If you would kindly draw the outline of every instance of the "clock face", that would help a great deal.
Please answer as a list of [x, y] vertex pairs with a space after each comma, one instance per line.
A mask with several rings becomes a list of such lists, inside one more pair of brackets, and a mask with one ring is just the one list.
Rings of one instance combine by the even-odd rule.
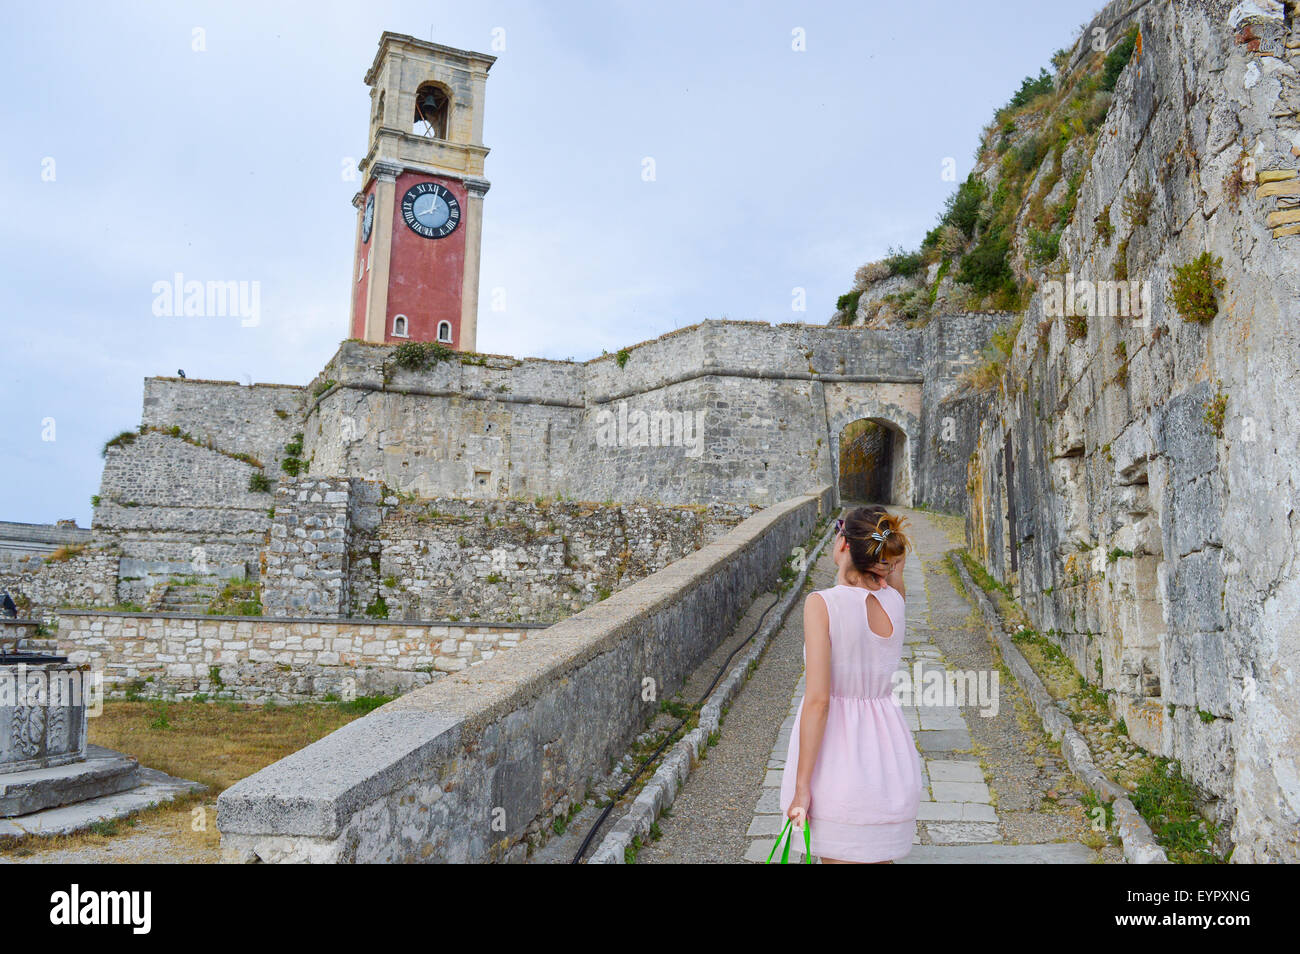
[[374, 215], [374, 206], [375, 198], [373, 193], [367, 197], [363, 214], [362, 231], [361, 239], [363, 244], [367, 242], [370, 236], [372, 230]]
[[402, 216], [408, 227], [425, 238], [435, 239], [445, 237], [453, 232], [459, 224], [461, 213], [460, 207], [454, 194], [437, 183], [425, 182], [411, 187], [404, 195], [402, 201]]

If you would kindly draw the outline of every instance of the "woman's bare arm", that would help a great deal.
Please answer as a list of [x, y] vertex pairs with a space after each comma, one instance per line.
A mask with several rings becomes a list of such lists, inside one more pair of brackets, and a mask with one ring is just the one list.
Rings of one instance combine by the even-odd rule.
[[813, 592], [806, 598], [804, 610], [804, 626], [806, 657], [806, 686], [800, 720], [799, 754], [796, 778], [796, 799], [799, 793], [810, 793], [812, 776], [822, 742], [829, 707], [830, 685], [830, 657], [831, 651], [828, 610], [822, 597]]

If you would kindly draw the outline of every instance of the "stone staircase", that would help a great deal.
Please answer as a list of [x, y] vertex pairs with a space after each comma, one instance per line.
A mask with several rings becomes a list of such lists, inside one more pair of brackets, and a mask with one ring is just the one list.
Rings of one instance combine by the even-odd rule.
[[219, 595], [221, 588], [220, 582], [168, 583], [158, 602], [156, 611], [162, 613], [176, 613], [198, 615], [205, 614], [213, 601]]

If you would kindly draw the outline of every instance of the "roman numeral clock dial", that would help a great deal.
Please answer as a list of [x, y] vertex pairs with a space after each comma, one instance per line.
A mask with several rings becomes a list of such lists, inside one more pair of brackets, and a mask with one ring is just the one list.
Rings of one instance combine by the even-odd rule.
[[401, 207], [403, 220], [411, 230], [426, 238], [432, 239], [443, 238], [452, 233], [460, 223], [461, 211], [458, 201], [452, 192], [438, 184], [426, 182], [412, 186], [403, 196]]

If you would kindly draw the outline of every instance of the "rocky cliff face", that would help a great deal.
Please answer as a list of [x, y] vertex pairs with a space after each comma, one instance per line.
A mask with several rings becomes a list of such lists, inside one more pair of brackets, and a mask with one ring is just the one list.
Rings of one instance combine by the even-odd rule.
[[972, 548], [1001, 580], [1012, 584], [1038, 629], [1055, 637], [1083, 673], [1105, 690], [1136, 742], [1179, 761], [1232, 841], [1234, 861], [1300, 861], [1300, 565], [1300, 453], [1292, 429], [1300, 417], [1300, 175], [1300, 30], [1292, 33], [1292, 3], [1167, 0], [1111, 3], [1059, 61], [1064, 75], [1095, 57], [1093, 38], [1141, 29], [1094, 139], [1045, 158], [1034, 176], [1045, 182], [1058, 158], [1072, 205], [1052, 246], [1035, 252], [1031, 225], [1018, 219], [1008, 260], [1031, 281], [1018, 334], [995, 370], [997, 392], [970, 463], [968, 527]]

